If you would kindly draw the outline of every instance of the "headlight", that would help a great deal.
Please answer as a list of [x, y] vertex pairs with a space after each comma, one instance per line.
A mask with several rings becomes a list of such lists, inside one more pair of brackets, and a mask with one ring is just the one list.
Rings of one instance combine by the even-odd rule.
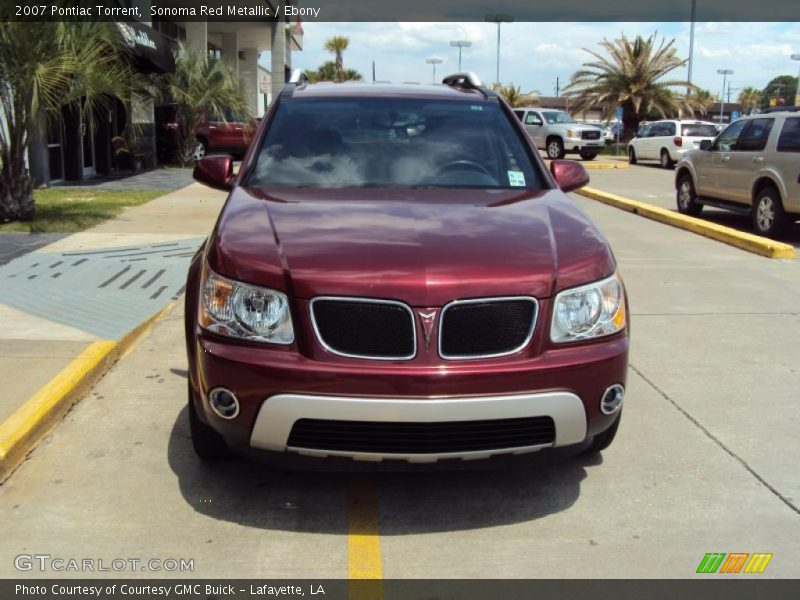
[[558, 343], [597, 338], [613, 334], [623, 329], [626, 321], [623, 284], [616, 273], [609, 278], [593, 283], [561, 292], [555, 298], [551, 331], [551, 341]]
[[294, 339], [293, 329], [287, 295], [279, 291], [234, 281], [218, 275], [205, 268], [201, 287], [201, 295], [198, 318], [199, 324], [208, 331], [227, 336], [245, 340], [287, 345], [292, 343]]
[[574, 138], [579, 137], [577, 133], [577, 130], [572, 129], [568, 129], [567, 132], [567, 137], [570, 138]]

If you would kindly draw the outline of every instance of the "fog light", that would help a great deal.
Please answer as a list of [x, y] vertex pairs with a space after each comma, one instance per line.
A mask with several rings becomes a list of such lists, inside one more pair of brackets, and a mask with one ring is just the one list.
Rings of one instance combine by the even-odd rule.
[[223, 419], [234, 419], [239, 413], [239, 401], [233, 392], [225, 388], [215, 388], [209, 392], [208, 396], [209, 404], [214, 412]]
[[603, 413], [607, 415], [610, 415], [618, 411], [623, 404], [624, 390], [623, 386], [619, 384], [616, 384], [609, 387], [604, 393], [601, 399], [600, 408]]

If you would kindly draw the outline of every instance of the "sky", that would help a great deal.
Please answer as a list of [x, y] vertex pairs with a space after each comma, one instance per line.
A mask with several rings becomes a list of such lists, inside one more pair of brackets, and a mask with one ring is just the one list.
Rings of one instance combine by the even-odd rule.
[[[304, 35], [303, 52], [293, 53], [293, 68], [313, 69], [332, 57], [322, 49], [325, 40], [334, 35], [346, 35], [350, 40], [350, 47], [344, 55], [345, 66], [359, 71], [366, 80], [371, 80], [372, 60], [376, 62], [376, 80], [431, 82], [432, 68], [424, 59], [434, 57], [444, 60], [437, 67], [437, 81], [444, 75], [458, 70], [458, 49], [449, 47], [450, 40], [470, 40], [473, 47], [463, 49], [461, 69], [475, 71], [485, 83], [495, 81], [497, 25], [490, 23], [337, 23], [303, 22]], [[502, 25], [500, 77], [502, 82], [520, 86], [524, 92], [537, 91], [542, 95], [555, 95], [556, 77], [562, 87], [589, 56], [582, 48], [602, 50], [597, 44], [605, 37], [613, 39], [624, 33], [628, 36], [659, 34], [669, 40], [675, 38], [679, 56], [688, 59], [690, 23], [512, 23]], [[800, 53], [800, 23], [696, 23], [693, 83], [719, 94], [722, 87], [722, 75], [717, 74], [717, 69], [732, 69], [732, 100], [738, 95], [736, 88], [751, 86], [762, 88], [775, 76], [786, 74], [797, 76], [800, 63], [790, 60], [791, 53]], [[679, 79], [686, 79], [688, 69], [682, 68], [672, 74]]]

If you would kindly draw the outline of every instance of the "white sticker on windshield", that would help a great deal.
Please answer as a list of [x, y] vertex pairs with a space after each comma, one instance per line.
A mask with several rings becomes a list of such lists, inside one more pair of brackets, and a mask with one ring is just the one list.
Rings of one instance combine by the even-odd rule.
[[507, 173], [508, 175], [509, 185], [515, 187], [525, 187], [525, 182], [524, 173], [517, 171], [508, 171]]

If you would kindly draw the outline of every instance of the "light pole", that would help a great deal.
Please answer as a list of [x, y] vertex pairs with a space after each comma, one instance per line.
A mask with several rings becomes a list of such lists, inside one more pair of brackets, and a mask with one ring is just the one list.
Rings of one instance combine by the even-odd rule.
[[[794, 103], [795, 106], [800, 106], [800, 68], [798, 74], [798, 79], [795, 96]], [[791, 60], [800, 61], [800, 53], [796, 54], [793, 54], [790, 56]]]
[[720, 99], [721, 103], [720, 114], [720, 124], [724, 123], [723, 122], [723, 118], [725, 101], [725, 88], [727, 79], [727, 75], [733, 74], [735, 71], [728, 69], [718, 69], [717, 73], [723, 75], [723, 80], [722, 93]]
[[461, 72], [462, 58], [462, 48], [467, 47], [471, 47], [471, 42], [464, 40], [456, 40], [454, 41], [450, 41], [450, 46], [458, 48], [459, 55], [458, 62], [458, 71]]
[[428, 58], [430, 59], [426, 59], [426, 63], [434, 65], [433, 66], [433, 83], [437, 82], [436, 81], [436, 65], [443, 63], [442, 59], [436, 58]]
[[485, 16], [485, 21], [495, 23], [497, 24], [497, 46], [496, 69], [496, 84], [500, 85], [500, 29], [502, 23], [510, 23], [514, 21], [514, 17], [506, 14], [490, 14]]

